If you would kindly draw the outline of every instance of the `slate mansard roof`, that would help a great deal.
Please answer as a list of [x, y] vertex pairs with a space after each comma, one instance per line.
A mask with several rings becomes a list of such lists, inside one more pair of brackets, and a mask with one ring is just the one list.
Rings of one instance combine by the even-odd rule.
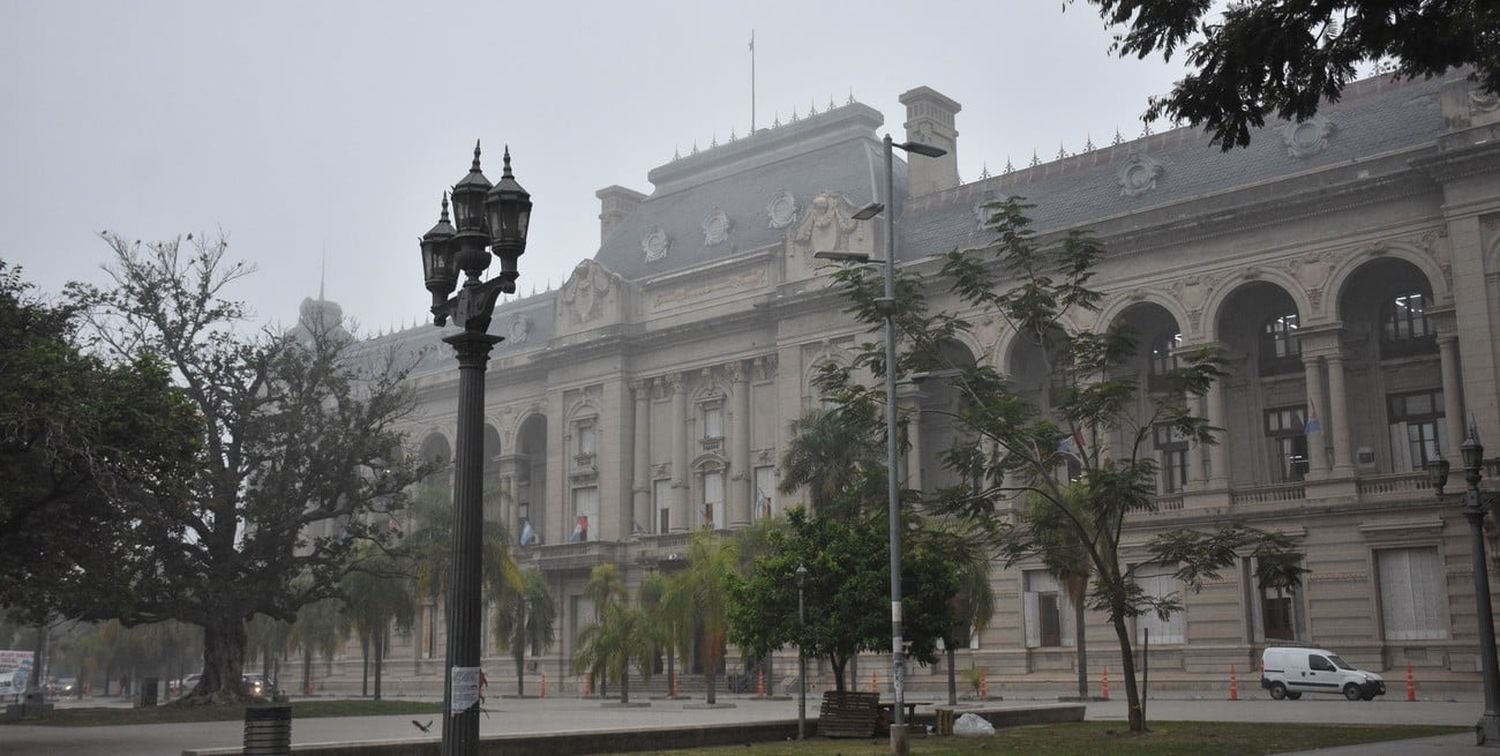
[[1275, 121], [1252, 131], [1250, 146], [1223, 152], [1199, 128], [1185, 127], [1102, 148], [914, 199], [899, 223], [900, 258], [912, 259], [988, 242], [990, 234], [981, 229], [975, 207], [990, 198], [1020, 195], [1033, 205], [1033, 228], [1040, 233], [1086, 227], [1093, 223], [1207, 195], [1221, 193], [1317, 169], [1349, 163], [1408, 148], [1431, 144], [1446, 129], [1438, 92], [1449, 77], [1399, 82], [1380, 76], [1352, 84], [1338, 103], [1325, 103], [1315, 117], [1301, 124]]

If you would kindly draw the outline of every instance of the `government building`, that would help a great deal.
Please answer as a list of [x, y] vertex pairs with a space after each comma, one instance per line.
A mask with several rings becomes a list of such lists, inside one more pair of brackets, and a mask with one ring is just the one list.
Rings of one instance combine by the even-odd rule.
[[[523, 566], [544, 571], [556, 601], [560, 641], [528, 663], [528, 692], [546, 675], [550, 694], [578, 695], [582, 680], [570, 671], [576, 635], [595, 615], [581, 589], [595, 565], [619, 564], [633, 588], [648, 573], [680, 567], [692, 529], [732, 531], [805, 502], [805, 495], [778, 493], [778, 465], [795, 418], [821, 401], [812, 379], [821, 363], [848, 361], [856, 344], [875, 338], [854, 321], [817, 250], [885, 254], [884, 222], [854, 220], [854, 211], [873, 200], [894, 209], [898, 265], [932, 276], [945, 252], [987, 245], [984, 205], [1009, 195], [1027, 198], [1041, 242], [1089, 228], [1107, 249], [1093, 284], [1105, 294], [1100, 312], [1072, 312], [1066, 328], [1096, 330], [1124, 321], [1140, 336], [1139, 384], [1154, 391], [1181, 351], [1216, 344], [1228, 353], [1228, 372], [1197, 409], [1224, 432], [1219, 445], [1195, 446], [1161, 428], [1151, 450], [1160, 463], [1157, 511], [1132, 516], [1122, 543], [1126, 562], [1145, 562], [1144, 542], [1163, 529], [1213, 526], [1232, 519], [1292, 537], [1308, 572], [1298, 592], [1260, 590], [1251, 556], [1198, 593], [1183, 591], [1184, 610], [1165, 621], [1143, 616], [1134, 632], [1150, 631], [1152, 688], [1225, 690], [1231, 663], [1251, 688], [1261, 647], [1286, 640], [1320, 644], [1366, 670], [1414, 670], [1422, 684], [1479, 690], [1469, 528], [1451, 492], [1463, 487], [1459, 446], [1471, 419], [1492, 450], [1500, 451], [1500, 102], [1458, 74], [1426, 81], [1363, 80], [1304, 123], [1275, 122], [1254, 131], [1250, 147], [1222, 152], [1192, 127], [1150, 134], [965, 182], [957, 174], [961, 104], [925, 86], [901, 95], [904, 120], [893, 134], [947, 149], [946, 157], [897, 162], [894, 196], [885, 196], [881, 111], [852, 100], [671, 161], [648, 172], [648, 186], [600, 188], [600, 245], [558, 289], [501, 303], [490, 331], [505, 337], [490, 362], [485, 413], [487, 516], [506, 523]], [[1038, 564], [995, 563], [993, 619], [956, 657], [959, 667], [988, 670], [990, 691], [1071, 692], [1078, 634], [1067, 591]], [[451, 460], [459, 375], [443, 329], [426, 326], [371, 338], [369, 349], [427, 349], [413, 382], [421, 405], [409, 428], [414, 453]], [[910, 489], [951, 483], [938, 455], [955, 436], [942, 413], [956, 398], [928, 381], [900, 392], [910, 443], [903, 473]], [[441, 602], [421, 607], [413, 631], [396, 635], [384, 674], [388, 694], [441, 691], [445, 639]], [[955, 359], [990, 362], [1046, 405], [1052, 369], [999, 319], [980, 319], [971, 338], [951, 344]], [[1088, 676], [1096, 689], [1104, 666], [1119, 672], [1118, 646], [1102, 614], [1088, 617]], [[1140, 564], [1141, 585], [1158, 596], [1179, 592], [1171, 564]], [[502, 693], [514, 685], [511, 659], [485, 637], [485, 663]], [[919, 695], [947, 689], [942, 663], [909, 672], [908, 689]], [[351, 643], [327, 684], [359, 687], [359, 647]], [[1424, 469], [1441, 454], [1454, 463], [1449, 497], [1440, 501]], [[776, 654], [769, 685], [776, 694], [795, 673], [795, 652]], [[862, 662], [861, 690], [875, 669], [884, 688], [890, 660], [871, 654]], [[731, 685], [746, 665], [732, 648], [725, 662]], [[936, 285], [932, 306], [962, 312]], [[685, 689], [702, 687], [700, 676], [683, 675]], [[826, 665], [813, 684], [832, 687]]]

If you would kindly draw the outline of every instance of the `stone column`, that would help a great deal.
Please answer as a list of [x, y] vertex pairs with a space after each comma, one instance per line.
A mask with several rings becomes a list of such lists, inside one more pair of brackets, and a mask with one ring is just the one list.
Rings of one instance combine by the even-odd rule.
[[[1188, 457], [1188, 486], [1196, 488], [1201, 487], [1208, 481], [1207, 468], [1205, 462], [1205, 446], [1195, 439], [1190, 439]], [[1190, 410], [1201, 417], [1206, 416], [1202, 408], [1203, 402], [1202, 397], [1194, 396], [1189, 396], [1187, 400], [1191, 403]]]
[[1333, 352], [1327, 355], [1330, 394], [1329, 403], [1329, 412], [1333, 435], [1334, 454], [1332, 472], [1336, 476], [1349, 476], [1353, 474], [1353, 464], [1347, 394], [1345, 382], [1344, 357], [1341, 344], [1338, 344]]
[[754, 482], [750, 459], [751, 433], [750, 402], [750, 384], [748, 371], [742, 362], [737, 361], [727, 366], [731, 382], [732, 418], [730, 422], [730, 469], [728, 498], [729, 510], [729, 527], [741, 528], [749, 525]]
[[1323, 400], [1321, 372], [1319, 368], [1319, 356], [1305, 352], [1302, 356], [1305, 377], [1306, 413], [1306, 421], [1310, 422], [1314, 417], [1319, 421], [1316, 428], [1308, 427], [1305, 432], [1309, 458], [1308, 479], [1315, 479], [1326, 477], [1329, 469], [1329, 463], [1324, 432], [1321, 427], [1327, 415], [1327, 402]]
[[650, 450], [650, 384], [645, 381], [635, 381], [630, 385], [634, 395], [632, 466], [632, 534], [637, 527], [651, 532], [651, 484], [649, 468]]
[[1439, 451], [1451, 464], [1453, 469], [1458, 470], [1462, 468], [1460, 449], [1465, 434], [1462, 390], [1458, 365], [1459, 361], [1459, 341], [1456, 334], [1445, 334], [1439, 337], [1439, 342], [1443, 392], [1445, 447]]
[[1228, 425], [1227, 418], [1228, 411], [1224, 385], [1225, 378], [1222, 377], [1212, 383], [1206, 395], [1206, 411], [1208, 424], [1221, 429], [1215, 433], [1217, 443], [1211, 447], [1210, 458], [1210, 468], [1208, 481], [1211, 488], [1227, 488], [1232, 480], [1231, 457], [1229, 449]]
[[688, 531], [690, 506], [688, 501], [690, 478], [689, 469], [689, 447], [687, 431], [687, 396], [683, 374], [674, 374], [668, 378], [668, 388], [672, 396], [672, 439], [673, 443], [672, 496], [670, 531], [674, 533]]

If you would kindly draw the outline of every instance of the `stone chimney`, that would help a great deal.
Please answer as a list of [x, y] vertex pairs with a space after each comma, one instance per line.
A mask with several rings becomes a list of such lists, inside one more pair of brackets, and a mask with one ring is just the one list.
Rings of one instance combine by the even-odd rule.
[[617, 226], [637, 208], [648, 195], [617, 185], [612, 185], [596, 192], [596, 196], [601, 202], [601, 212], [599, 216], [601, 223], [601, 244]]
[[906, 139], [945, 149], [948, 153], [940, 158], [907, 155], [908, 171], [908, 195], [914, 197], [959, 186], [957, 167], [955, 115], [961, 110], [962, 105], [925, 85], [905, 92], [899, 99], [906, 108]]

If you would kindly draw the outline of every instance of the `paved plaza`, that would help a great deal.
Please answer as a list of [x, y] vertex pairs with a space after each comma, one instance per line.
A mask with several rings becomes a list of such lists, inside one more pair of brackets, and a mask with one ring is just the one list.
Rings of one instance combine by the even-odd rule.
[[[604, 708], [599, 702], [569, 698], [501, 700], [480, 723], [483, 735], [560, 732], [759, 721], [795, 718], [796, 701], [722, 698], [736, 707], [710, 710], [685, 708], [695, 701], [652, 701], [650, 708]], [[1153, 720], [1234, 721], [1371, 724], [1471, 725], [1479, 715], [1480, 705], [1476, 700], [1407, 702], [1395, 699], [1351, 703], [1338, 698], [1292, 702], [1263, 700], [1223, 701], [1152, 699], [1147, 712]], [[187, 748], [238, 747], [242, 733], [242, 722], [224, 721], [124, 726], [84, 727], [0, 726], [0, 753], [10, 756], [113, 754], [132, 756], [176, 754]], [[304, 719], [294, 723], [293, 744], [359, 740], [411, 739], [424, 736], [411, 724], [412, 715]], [[1088, 720], [1123, 720], [1127, 709], [1123, 699], [1088, 704]], [[1464, 735], [1436, 740], [1438, 746], [1424, 749], [1421, 753], [1461, 753], [1470, 736]], [[1360, 746], [1362, 754], [1381, 753], [1372, 746]], [[817, 703], [809, 698], [809, 712], [815, 716]], [[423, 723], [437, 715], [419, 715]]]

